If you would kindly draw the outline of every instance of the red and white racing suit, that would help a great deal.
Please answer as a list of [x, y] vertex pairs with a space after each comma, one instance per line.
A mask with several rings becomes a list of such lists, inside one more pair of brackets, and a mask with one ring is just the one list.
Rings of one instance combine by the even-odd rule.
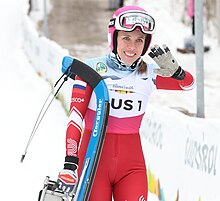
[[[192, 75], [186, 71], [186, 77], [182, 80], [158, 76], [153, 73], [153, 69], [158, 66], [154, 64], [148, 64], [147, 73], [139, 74], [137, 70], [131, 71], [124, 71], [113, 68], [109, 64], [109, 57], [105, 57], [95, 58], [87, 61], [87, 64], [101, 75], [105, 81], [108, 88], [110, 100], [110, 111], [105, 140], [95, 179], [90, 196], [90, 201], [111, 201], [113, 196], [115, 201], [147, 201], [148, 187], [145, 162], [142, 150], [139, 132], [140, 125], [150, 96], [153, 91], [157, 89], [180, 90], [187, 90], [191, 89], [194, 82]], [[66, 135], [66, 155], [79, 157], [79, 174], [81, 172], [83, 161], [93, 125], [96, 107], [96, 97], [90, 86], [78, 77], [73, 85], [69, 120]], [[83, 121], [85, 130], [80, 143], [82, 133]]]

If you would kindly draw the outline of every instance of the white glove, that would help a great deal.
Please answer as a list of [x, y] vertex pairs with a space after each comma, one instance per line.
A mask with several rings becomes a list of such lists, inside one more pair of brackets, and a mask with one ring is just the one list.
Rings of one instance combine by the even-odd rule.
[[60, 172], [57, 180], [58, 188], [64, 192], [65, 192], [71, 196], [72, 196], [73, 193], [78, 181], [78, 171], [77, 173], [78, 165], [78, 158], [73, 156], [66, 156], [65, 160], [64, 169]]
[[175, 79], [181, 80], [184, 79], [185, 75], [184, 69], [183, 71], [181, 67], [180, 67], [175, 59], [171, 53], [169, 49], [166, 45], [163, 45], [163, 50], [157, 45], [155, 45], [149, 49], [151, 49], [151, 51], [148, 55], [155, 61], [160, 68], [154, 69], [154, 73], [164, 77], [172, 77]]

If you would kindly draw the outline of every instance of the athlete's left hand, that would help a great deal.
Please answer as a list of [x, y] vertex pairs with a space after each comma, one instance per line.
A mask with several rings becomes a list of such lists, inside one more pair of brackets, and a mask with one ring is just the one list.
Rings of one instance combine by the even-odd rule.
[[159, 45], [155, 45], [151, 47], [150, 46], [150, 51], [151, 50], [148, 55], [155, 61], [160, 68], [154, 69], [154, 72], [159, 75], [165, 77], [172, 77], [179, 68], [179, 66], [176, 60], [171, 53], [168, 47], [165, 45], [161, 46], [163, 47], [163, 49], [158, 46]]

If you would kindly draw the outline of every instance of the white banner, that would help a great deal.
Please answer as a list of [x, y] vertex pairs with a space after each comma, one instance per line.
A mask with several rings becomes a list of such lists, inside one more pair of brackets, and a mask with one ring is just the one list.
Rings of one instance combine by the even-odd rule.
[[218, 188], [220, 184], [220, 157], [219, 153], [220, 139], [220, 128], [216, 127], [219, 123], [202, 119], [187, 116], [174, 110], [167, 108], [161, 108], [159, 110], [150, 106], [144, 118], [141, 129], [141, 133], [143, 148], [148, 169], [149, 188], [150, 192], [156, 194], [160, 200], [199, 201], [211, 201], [220, 200], [220, 196], [218, 192]]

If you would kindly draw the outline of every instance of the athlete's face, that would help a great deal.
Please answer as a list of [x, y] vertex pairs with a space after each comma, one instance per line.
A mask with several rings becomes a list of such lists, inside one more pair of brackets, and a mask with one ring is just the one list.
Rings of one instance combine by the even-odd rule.
[[146, 35], [139, 30], [135, 30], [131, 32], [120, 31], [118, 32], [117, 45], [117, 52], [119, 55], [121, 60], [126, 64], [130, 65], [134, 63], [141, 55], [144, 47]]

